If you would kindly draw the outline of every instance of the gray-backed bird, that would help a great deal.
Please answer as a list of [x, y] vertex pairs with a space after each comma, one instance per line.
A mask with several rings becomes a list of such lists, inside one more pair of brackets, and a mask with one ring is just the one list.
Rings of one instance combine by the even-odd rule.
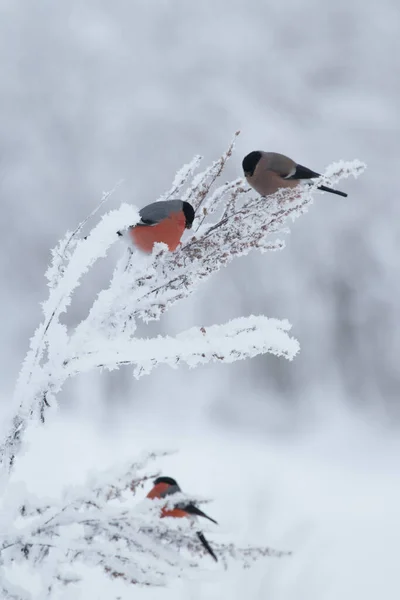
[[[180, 518], [187, 517], [193, 517], [191, 518], [201, 517], [205, 518], [216, 524], [218, 523], [202, 511], [194, 504], [191, 502], [187, 503], [183, 502], [179, 502], [174, 506], [170, 508], [165, 507], [161, 509], [161, 518], [168, 517]], [[148, 499], [163, 498], [182, 491], [176, 481], [170, 477], [159, 477], [153, 481], [154, 486], [147, 495]], [[196, 533], [200, 541], [205, 549], [213, 558], [216, 562], [218, 560], [209, 543], [201, 531], [197, 531]]]
[[[320, 177], [321, 175], [297, 163], [288, 157], [278, 153], [259, 151], [250, 152], [243, 160], [242, 165], [245, 177], [250, 186], [263, 196], [267, 196], [273, 194], [280, 188], [294, 188], [302, 182]], [[321, 185], [317, 188], [322, 191], [347, 197], [346, 193]]]
[[[131, 240], [139, 249], [147, 253], [151, 253], [155, 243], [160, 242], [167, 244], [170, 251], [174, 251], [178, 246], [185, 229], [191, 229], [195, 214], [194, 210], [190, 203], [180, 200], [168, 200], [155, 202], [146, 206], [139, 211], [140, 221], [135, 225], [129, 228], [128, 232]], [[122, 232], [116, 232], [121, 236]]]

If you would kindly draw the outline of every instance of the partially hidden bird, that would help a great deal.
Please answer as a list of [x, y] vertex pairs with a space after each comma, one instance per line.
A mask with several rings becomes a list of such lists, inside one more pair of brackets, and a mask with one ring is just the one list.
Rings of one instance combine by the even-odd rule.
[[[242, 162], [242, 166], [245, 177], [250, 186], [263, 196], [268, 196], [275, 193], [279, 188], [293, 188], [305, 181], [314, 179], [320, 177], [320, 174], [305, 167], [297, 163], [288, 157], [282, 154], [258, 150], [251, 152], [245, 156]], [[322, 191], [327, 192], [341, 196], [347, 197], [346, 193], [321, 185], [317, 188]]]
[[[183, 518], [183, 517], [195, 519], [198, 517], [202, 517], [207, 519], [216, 524], [218, 523], [202, 511], [192, 502], [187, 503], [180, 501], [172, 507], [163, 507], [161, 510], [161, 518], [168, 517], [179, 518]], [[174, 478], [161, 476], [157, 478], [153, 481], [154, 486], [147, 495], [147, 498], [152, 499], [160, 499], [177, 493], [181, 493], [181, 489]], [[197, 531], [196, 533], [205, 550], [209, 553], [216, 562], [218, 561], [217, 557], [205, 537], [201, 531]]]
[[[150, 204], [142, 208], [139, 212], [140, 220], [136, 225], [129, 227], [128, 232], [130, 239], [136, 247], [146, 253], [151, 253], [155, 243], [165, 243], [168, 247], [170, 251], [174, 251], [178, 246], [185, 229], [191, 229], [195, 215], [192, 205], [188, 202], [176, 199], [177, 200], [158, 201]], [[118, 235], [123, 236], [122, 232], [118, 231]]]

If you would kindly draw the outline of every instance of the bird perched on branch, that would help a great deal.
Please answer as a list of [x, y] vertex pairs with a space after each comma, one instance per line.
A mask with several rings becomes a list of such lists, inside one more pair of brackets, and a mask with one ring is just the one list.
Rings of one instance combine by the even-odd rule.
[[[278, 153], [259, 151], [254, 151], [246, 155], [242, 162], [244, 174], [249, 185], [261, 195], [266, 196], [273, 194], [280, 188], [292, 188], [297, 186], [303, 181], [311, 180], [320, 177], [320, 174], [298, 164], [287, 156]], [[317, 188], [322, 191], [347, 197], [346, 193], [321, 185]]]
[[[167, 507], [163, 507], [161, 510], [161, 518], [168, 517], [181, 518], [185, 517], [195, 519], [198, 517], [202, 517], [207, 519], [216, 524], [218, 523], [202, 511], [194, 504], [192, 502], [186, 503], [181, 501], [179, 502], [171, 508]], [[147, 494], [147, 498], [154, 499], [166, 498], [166, 497], [177, 493], [181, 493], [181, 490], [175, 479], [169, 477], [159, 477], [153, 481], [154, 485], [151, 491]], [[210, 545], [201, 531], [196, 531], [197, 535], [204, 548], [213, 558], [216, 562], [218, 560]]]
[[[151, 253], [155, 243], [161, 242], [166, 243], [170, 251], [174, 251], [178, 246], [185, 229], [191, 229], [195, 214], [194, 210], [190, 203], [180, 200], [168, 200], [155, 202], [146, 206], [139, 211], [140, 219], [139, 223], [129, 228], [128, 233], [131, 240], [137, 248], [147, 253]], [[123, 236], [119, 230], [118, 235]]]

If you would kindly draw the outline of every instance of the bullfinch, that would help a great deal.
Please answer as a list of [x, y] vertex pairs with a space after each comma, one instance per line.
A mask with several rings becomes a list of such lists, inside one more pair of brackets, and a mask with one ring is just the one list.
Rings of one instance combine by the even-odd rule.
[[[130, 227], [128, 231], [129, 236], [134, 245], [144, 252], [151, 253], [155, 243], [162, 242], [167, 245], [170, 251], [174, 251], [178, 246], [185, 229], [191, 229], [195, 214], [194, 210], [190, 203], [180, 200], [168, 200], [155, 202], [146, 206], [139, 211], [140, 221], [135, 225]], [[121, 236], [122, 232], [116, 232]]]
[[[180, 518], [187, 517], [194, 519], [201, 517], [205, 518], [216, 524], [218, 523], [202, 511], [194, 504], [191, 502], [187, 503], [183, 502], [179, 502], [172, 508], [165, 507], [161, 509], [161, 518], [168, 517]], [[181, 493], [181, 490], [175, 479], [169, 477], [159, 477], [153, 481], [154, 486], [147, 495], [147, 498], [152, 499], [158, 499], [167, 497], [176, 493]], [[197, 535], [204, 548], [213, 558], [217, 562], [218, 560], [210, 545], [201, 531], [196, 531]]]
[[[250, 186], [263, 196], [267, 196], [273, 194], [280, 188], [291, 188], [295, 187], [305, 180], [305, 181], [320, 177], [320, 174], [298, 164], [287, 156], [278, 153], [259, 151], [249, 152], [242, 161], [242, 166], [246, 180]], [[321, 185], [317, 188], [322, 191], [347, 197], [346, 193]]]

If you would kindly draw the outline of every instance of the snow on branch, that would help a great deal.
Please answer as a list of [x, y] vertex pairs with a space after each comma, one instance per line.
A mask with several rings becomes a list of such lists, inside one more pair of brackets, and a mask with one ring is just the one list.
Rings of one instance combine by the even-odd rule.
[[77, 346], [74, 356], [67, 360], [65, 365], [71, 375], [87, 371], [97, 367], [114, 368], [120, 365], [132, 364], [136, 367], [134, 373], [137, 377], [150, 373], [153, 367], [163, 363], [175, 367], [182, 363], [192, 367], [212, 361], [226, 363], [255, 356], [261, 353], [271, 352], [276, 355], [292, 359], [299, 350], [299, 343], [285, 332], [291, 328], [287, 321], [280, 321], [262, 316], [250, 317], [236, 319], [224, 325], [215, 325], [210, 327], [192, 328], [172, 338], [168, 336], [159, 336], [152, 339], [112, 340], [102, 344], [103, 340], [95, 339], [84, 348]]
[[[177, 335], [142, 339], [135, 336], [138, 319], [145, 322], [159, 318], [170, 306], [194, 293], [199, 286], [235, 258], [245, 256], [253, 251], [277, 251], [285, 246], [278, 236], [287, 233], [287, 225], [307, 210], [318, 185], [361, 174], [365, 166], [358, 161], [336, 163], [309, 187], [281, 190], [267, 199], [251, 193], [243, 178], [228, 182], [221, 180], [227, 160], [231, 157], [238, 132], [226, 152], [200, 174], [193, 175], [202, 158], [197, 156], [176, 174], [171, 188], [159, 200], [167, 200], [179, 197], [191, 203], [196, 211], [193, 227], [174, 253], [163, 244], [156, 244], [151, 255], [140, 254], [133, 248], [126, 249], [117, 232], [137, 223], [139, 219], [138, 207], [124, 204], [102, 216], [85, 238], [81, 230], [97, 213], [99, 206], [72, 233], [68, 232], [53, 251], [51, 264], [47, 272], [49, 295], [42, 307], [44, 319], [34, 334], [18, 380], [13, 400], [11, 421], [0, 447], [2, 498], [0, 545], [0, 592], [5, 599], [27, 600], [31, 594], [8, 581], [6, 568], [25, 561], [39, 567], [45, 580], [43, 598], [51, 596], [54, 587], [77, 581], [77, 564], [101, 567], [108, 576], [143, 585], [161, 585], [169, 578], [183, 575], [187, 570], [199, 568], [203, 549], [188, 520], [160, 519], [158, 502], [131, 503], [149, 476], [142, 472], [148, 462], [136, 462], [103, 477], [92, 478], [85, 486], [68, 490], [59, 502], [30, 498], [10, 484], [10, 474], [28, 426], [44, 424], [47, 409], [56, 404], [56, 396], [67, 379], [91, 369], [113, 369], [130, 364], [136, 377], [149, 373], [159, 364], [197, 366], [211, 361], [227, 363], [268, 352], [291, 360], [299, 350], [298, 342], [289, 335], [290, 323], [261, 316], [243, 317], [221, 325], [199, 324]], [[68, 329], [61, 320], [84, 276], [98, 259], [104, 257], [114, 243], [121, 244], [123, 252], [109, 283], [94, 300], [87, 316], [75, 327]], [[253, 559], [265, 556], [280, 556], [284, 554], [267, 548], [239, 549], [232, 545], [215, 544], [215, 552], [224, 565], [233, 557], [246, 565]], [[103, 195], [100, 207], [106, 203], [113, 191]]]
[[[32, 338], [29, 351], [20, 374], [14, 397], [14, 416], [5, 441], [0, 446], [0, 460], [7, 469], [11, 467], [28, 422], [44, 422], [46, 409], [52, 404], [67, 378], [92, 368], [105, 367], [112, 369], [124, 364], [133, 364], [135, 376], [150, 372], [151, 368], [162, 362], [175, 366], [184, 362], [192, 366], [212, 360], [227, 362], [268, 352], [291, 359], [298, 350], [297, 343], [287, 334], [288, 324], [260, 317], [250, 317], [224, 325], [205, 328], [203, 324], [176, 337], [145, 340], [135, 338], [137, 320], [147, 321], [157, 319], [173, 304], [192, 294], [199, 285], [235, 258], [256, 250], [262, 252], [280, 250], [285, 244], [276, 236], [287, 232], [287, 223], [304, 213], [312, 201], [312, 194], [320, 183], [334, 183], [343, 177], [358, 176], [365, 166], [358, 161], [347, 163], [342, 161], [330, 167], [325, 175], [308, 187], [282, 190], [267, 198], [252, 194], [243, 179], [216, 184], [222, 177], [227, 160], [231, 157], [237, 132], [227, 151], [216, 161], [199, 174], [193, 175], [202, 158], [197, 156], [177, 173], [171, 189], [160, 198], [165, 200], [178, 196], [192, 204], [196, 211], [193, 228], [176, 252], [169, 252], [164, 244], [156, 244], [151, 255], [143, 255], [129, 248], [118, 262], [109, 285], [95, 299], [87, 317], [71, 331], [60, 321], [84, 275], [97, 260], [105, 255], [112, 244], [121, 242], [116, 232], [136, 223], [139, 219], [137, 207], [125, 205], [106, 214], [85, 238], [80, 238], [82, 228], [89, 218], [79, 225], [73, 233], [68, 232], [52, 253], [52, 261], [47, 273], [50, 291], [43, 308], [44, 319]], [[111, 193], [103, 195], [102, 206], [108, 199]]]
[[[186, 519], [159, 519], [160, 510], [165, 500], [137, 500], [139, 495], [150, 476], [143, 475], [142, 471], [157, 455], [152, 453], [136, 464], [129, 464], [118, 470], [91, 477], [87, 484], [67, 490], [59, 501], [43, 502], [28, 498], [23, 490], [10, 486], [9, 494], [13, 495], [14, 506], [18, 506], [20, 516], [14, 525], [8, 524], [0, 536], [0, 560], [4, 569], [16, 563], [38, 568], [45, 574], [41, 598], [51, 597], [55, 587], [78, 581], [77, 576], [72, 575], [77, 564], [100, 567], [110, 577], [123, 579], [130, 583], [155, 586], [164, 585], [169, 578], [181, 576], [189, 570], [198, 569], [205, 560], [203, 548], [190, 521]], [[261, 557], [278, 557], [287, 556], [291, 553], [264, 547], [237, 548], [231, 544], [213, 544], [213, 548], [220, 562], [227, 568], [231, 559], [238, 561], [244, 566]], [[26, 590], [13, 588], [3, 572], [0, 582], [5, 597], [23, 600], [28, 597]], [[199, 501], [179, 494], [168, 502]]]

